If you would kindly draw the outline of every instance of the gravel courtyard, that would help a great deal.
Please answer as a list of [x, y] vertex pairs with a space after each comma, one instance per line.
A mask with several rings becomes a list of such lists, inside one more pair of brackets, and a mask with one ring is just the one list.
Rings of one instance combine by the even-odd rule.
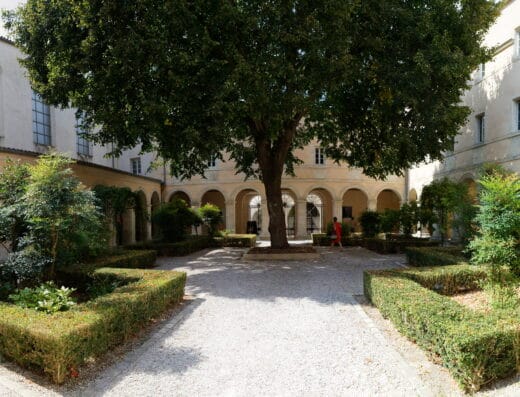
[[187, 293], [191, 301], [184, 309], [155, 332], [149, 340], [76, 394], [84, 396], [266, 396], [368, 395], [423, 396], [431, 395], [414, 370], [388, 344], [352, 296], [362, 293], [362, 270], [399, 266], [404, 260], [402, 256], [382, 256], [359, 248], [335, 249], [323, 248], [321, 260], [305, 262], [285, 262], [270, 263], [241, 261], [241, 249], [218, 249], [185, 258], [160, 259], [161, 268], [188, 271]]

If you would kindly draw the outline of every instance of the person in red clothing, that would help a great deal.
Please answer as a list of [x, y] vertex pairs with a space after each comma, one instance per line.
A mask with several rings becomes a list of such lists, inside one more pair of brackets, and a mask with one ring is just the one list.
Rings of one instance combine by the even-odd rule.
[[336, 235], [336, 239], [333, 240], [331, 244], [331, 247], [335, 246], [335, 244], [339, 244], [340, 247], [342, 247], [341, 239], [342, 235], [342, 227], [340, 223], [338, 222], [337, 221], [337, 217], [334, 217], [333, 220], [333, 228], [334, 232], [332, 232]]

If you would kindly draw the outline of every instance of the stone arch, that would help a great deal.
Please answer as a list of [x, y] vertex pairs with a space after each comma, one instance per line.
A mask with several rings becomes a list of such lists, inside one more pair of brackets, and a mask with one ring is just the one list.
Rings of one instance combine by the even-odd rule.
[[255, 189], [251, 188], [245, 188], [236, 194], [234, 202], [235, 202], [235, 225], [236, 233], [242, 234], [248, 232], [247, 228], [248, 222], [256, 222], [257, 233], [261, 231], [262, 210], [261, 206], [262, 200], [260, 193]]
[[351, 227], [353, 227], [355, 232], [362, 231], [359, 223], [359, 219], [362, 213], [368, 209], [368, 197], [367, 193], [363, 190], [356, 187], [347, 189], [343, 194], [342, 199], [342, 221], [347, 222], [351, 222]]
[[[159, 194], [155, 191], [152, 193], [150, 205], [151, 211], [151, 215], [159, 208], [161, 203], [160, 202]], [[157, 225], [154, 224], [154, 222], [151, 222], [151, 226], [152, 238], [156, 238], [158, 235], [159, 230], [158, 229]]]
[[189, 195], [185, 192], [180, 190], [174, 192], [170, 195], [169, 202], [173, 201], [175, 199], [181, 199], [185, 201], [189, 208], [190, 206], [191, 208], [191, 199]]
[[401, 199], [399, 195], [395, 191], [391, 189], [384, 189], [378, 194], [377, 199], [377, 208], [376, 206], [378, 212], [383, 212], [387, 209], [395, 210], [399, 210], [401, 203]]
[[145, 193], [142, 191], [138, 191], [136, 194], [136, 201], [134, 209], [135, 224], [135, 234], [134, 234], [136, 242], [146, 241], [148, 239], [147, 226], [148, 219], [147, 210], [147, 199]]
[[418, 201], [418, 197], [417, 192], [413, 187], [409, 192], [408, 196], [408, 200], [410, 203], [415, 201], [416, 202]]
[[221, 230], [225, 229], [226, 212], [226, 203], [224, 195], [220, 191], [216, 189], [208, 189], [202, 196], [200, 202], [202, 207], [206, 204], [212, 204], [216, 206], [221, 210], [223, 221], [219, 228]]
[[313, 233], [325, 232], [326, 228], [327, 222], [331, 221], [333, 214], [333, 201], [332, 194], [325, 188], [317, 187], [313, 188], [307, 195], [306, 200], [307, 236]]

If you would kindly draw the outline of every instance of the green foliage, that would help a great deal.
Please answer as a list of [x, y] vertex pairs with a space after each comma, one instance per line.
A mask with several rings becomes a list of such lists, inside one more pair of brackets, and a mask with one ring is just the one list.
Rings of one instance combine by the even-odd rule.
[[229, 233], [221, 238], [216, 238], [216, 242], [220, 245], [224, 247], [245, 247], [252, 248], [256, 246], [256, 238], [257, 238], [256, 234], [239, 234]]
[[496, 172], [483, 176], [479, 182], [481, 186], [480, 205], [477, 220], [479, 227], [479, 235], [470, 243], [469, 248], [473, 254], [472, 261], [477, 264], [486, 264], [491, 266], [492, 272], [496, 277], [500, 276], [502, 267], [507, 267], [520, 276], [520, 177], [516, 174], [504, 175]]
[[407, 262], [409, 266], [420, 267], [441, 266], [452, 265], [463, 262], [467, 262], [468, 258], [464, 254], [461, 247], [407, 247], [405, 251], [407, 258]]
[[418, 206], [416, 201], [412, 201], [411, 203], [404, 203], [401, 207], [399, 213], [399, 219], [403, 234], [406, 236], [411, 236], [417, 224], [420, 220], [420, 209]]
[[400, 216], [400, 211], [396, 210], [386, 209], [384, 213], [380, 214], [380, 230], [385, 233], [389, 233], [394, 232], [399, 230], [400, 225], [401, 221]]
[[381, 254], [403, 253], [407, 247], [427, 247], [436, 246], [440, 243], [434, 241], [430, 241], [426, 239], [416, 238], [383, 239], [377, 238], [363, 238], [363, 246], [368, 249], [375, 251]]
[[69, 375], [71, 368], [76, 368], [87, 360], [99, 356], [132, 337], [146, 324], [183, 298], [186, 274], [177, 272], [134, 269], [105, 269], [97, 269], [91, 276], [91, 280], [108, 279], [117, 280], [127, 284], [117, 288], [111, 293], [85, 303], [77, 305], [74, 310], [56, 313], [51, 316], [33, 310], [23, 309], [12, 304], [0, 303], [0, 353], [6, 358], [13, 360], [23, 367], [40, 369], [50, 376], [55, 383], [63, 383]]
[[367, 210], [360, 215], [359, 222], [363, 232], [363, 236], [369, 238], [375, 237], [379, 233], [381, 229], [380, 225], [381, 217], [379, 213], [374, 211]]
[[119, 244], [122, 242], [123, 224], [123, 216], [126, 211], [131, 208], [135, 208], [138, 202], [137, 193], [133, 192], [128, 187], [121, 187], [100, 185], [96, 185], [93, 189], [93, 191], [100, 204], [101, 209], [105, 217], [106, 224], [107, 228], [112, 222], [115, 226], [116, 232], [116, 240]]
[[483, 269], [467, 265], [461, 266], [457, 265], [430, 269], [424, 268], [411, 271], [393, 271], [365, 272], [364, 277], [365, 296], [380, 310], [383, 315], [391, 320], [399, 331], [442, 362], [461, 386], [466, 390], [473, 392], [479, 390], [481, 386], [514, 373], [517, 368], [517, 358], [520, 353], [518, 341], [518, 316], [499, 317], [493, 313], [478, 313], [460, 305], [448, 297], [439, 294], [423, 286], [442, 286], [442, 291], [449, 294], [461, 289], [473, 288], [486, 273]]
[[[341, 222], [341, 232], [342, 238], [347, 237], [350, 233], [351, 228], [349, 224], [346, 222]], [[327, 236], [329, 236], [333, 234], [335, 234], [334, 226], [332, 221], [329, 221], [326, 226], [326, 232]], [[330, 238], [329, 240], [329, 245], [330, 243]]]
[[23, 214], [23, 202], [22, 197], [24, 196], [28, 181], [29, 171], [28, 165], [20, 162], [7, 159], [0, 173], [0, 243], [4, 245], [9, 244], [11, 251], [17, 251], [21, 239], [26, 231], [27, 226]]
[[218, 232], [218, 227], [222, 224], [223, 220], [223, 216], [222, 212], [218, 206], [208, 203], [199, 208], [199, 213], [201, 218], [203, 222], [208, 228], [208, 232], [210, 236], [217, 236]]
[[457, 224], [460, 232], [469, 232], [471, 229], [471, 208], [473, 205], [468, 194], [468, 187], [463, 183], [457, 183], [452, 181], [447, 178], [433, 181], [428, 185], [424, 186], [421, 196], [421, 221], [432, 230], [433, 224], [437, 224], [441, 237], [441, 241], [444, 242], [449, 231], [453, 224], [453, 220], [459, 217], [459, 223], [462, 219], [465, 221]]
[[185, 240], [172, 243], [153, 241], [142, 242], [126, 246], [127, 249], [136, 250], [154, 250], [161, 256], [184, 256], [203, 249], [215, 246], [215, 241], [209, 236], [191, 236]]
[[159, 227], [160, 239], [167, 242], [176, 242], [185, 239], [187, 234], [187, 229], [199, 221], [195, 212], [190, 208], [184, 200], [180, 199], [176, 199], [168, 203], [163, 204], [152, 214], [152, 221]]
[[65, 311], [77, 304], [71, 296], [75, 289], [62, 286], [61, 288], [57, 287], [53, 282], [48, 282], [35, 288], [25, 288], [13, 294], [9, 295], [9, 299], [17, 306], [24, 308], [34, 309], [38, 311], [42, 311], [48, 314], [52, 314], [61, 311]]
[[275, 246], [287, 245], [280, 189], [283, 170], [292, 175], [297, 162], [296, 151], [316, 138], [333, 161], [345, 161], [372, 177], [397, 174], [428, 157], [433, 160], [442, 158], [443, 152], [452, 148], [454, 138], [470, 112], [459, 104], [473, 69], [491, 57], [492, 51], [480, 47], [484, 36], [500, 8], [491, 0], [458, 1], [432, 0], [425, 6], [398, 0], [377, 0], [355, 1], [333, 0], [288, 2], [226, 1], [160, 2], [148, 0], [140, 2], [93, 2], [28, 0], [17, 12], [6, 15], [6, 24], [25, 57], [22, 61], [33, 86], [50, 104], [78, 107], [87, 127], [100, 126], [94, 138], [102, 144], [115, 143], [115, 153], [141, 143], [144, 152], [154, 150], [168, 162], [174, 175], [188, 178], [206, 172], [208, 160], [229, 154], [237, 169], [248, 177], [260, 177], [265, 186], [272, 210], [270, 228]]
[[106, 295], [113, 292], [117, 288], [127, 284], [125, 280], [114, 279], [106, 278], [107, 279], [94, 280], [87, 286], [86, 291], [89, 295], [90, 299], [95, 299], [101, 296]]

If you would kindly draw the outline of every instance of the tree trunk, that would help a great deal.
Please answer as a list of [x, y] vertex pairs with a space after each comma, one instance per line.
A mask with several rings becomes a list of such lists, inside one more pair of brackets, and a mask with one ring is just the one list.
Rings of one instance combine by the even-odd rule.
[[281, 185], [281, 171], [279, 177], [271, 179], [264, 178], [263, 183], [265, 188], [266, 194], [269, 217], [269, 230], [271, 241], [271, 248], [287, 248], [289, 245], [287, 238], [286, 230], [285, 217], [283, 207]]

